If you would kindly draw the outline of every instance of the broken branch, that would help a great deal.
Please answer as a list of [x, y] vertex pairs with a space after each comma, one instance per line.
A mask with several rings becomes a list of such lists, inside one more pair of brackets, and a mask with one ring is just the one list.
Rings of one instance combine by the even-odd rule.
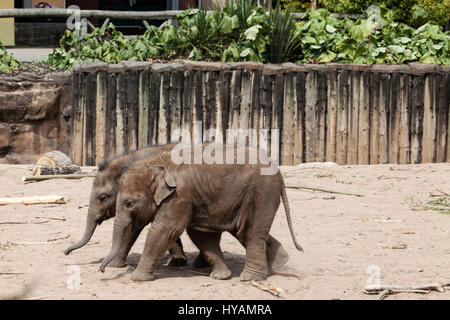
[[430, 292], [430, 291], [445, 292], [446, 284], [442, 285], [437, 283], [432, 284], [417, 286], [403, 286], [381, 285], [369, 285], [364, 288], [364, 293], [369, 294], [378, 294], [378, 300], [382, 300], [389, 295], [400, 293], [411, 293], [426, 294]]
[[54, 195], [50, 195], [48, 196], [43, 196], [21, 197], [0, 198], [0, 205], [19, 204], [29, 205], [40, 204], [63, 204], [67, 203], [63, 196]]
[[303, 189], [317, 191], [329, 193], [338, 194], [355, 196], [360, 197], [364, 197], [364, 195], [359, 194], [342, 192], [331, 190], [324, 189], [311, 187], [303, 186], [286, 186], [286, 188], [293, 189], [297, 189], [299, 190]]
[[23, 182], [32, 181], [39, 181], [51, 179], [79, 179], [89, 177], [96, 177], [96, 175], [94, 174], [68, 174], [64, 175], [49, 175], [29, 176], [24, 176], [22, 179]]

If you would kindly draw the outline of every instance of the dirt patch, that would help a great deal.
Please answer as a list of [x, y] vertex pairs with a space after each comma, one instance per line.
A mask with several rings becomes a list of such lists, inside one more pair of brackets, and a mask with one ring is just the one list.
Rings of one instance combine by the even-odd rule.
[[[373, 299], [377, 297], [364, 294], [363, 289], [367, 282], [379, 276], [382, 284], [408, 286], [450, 281], [448, 262], [450, 258], [450, 216], [426, 209], [421, 205], [431, 200], [438, 190], [450, 193], [450, 164], [335, 166], [325, 168], [307, 168], [283, 167], [287, 185], [306, 186], [365, 195], [363, 197], [306, 190], [287, 189], [297, 237], [306, 252], [297, 252], [289, 234], [282, 204], [279, 209], [270, 233], [280, 241], [290, 254], [290, 259], [286, 266], [286, 271], [298, 273], [303, 279], [275, 275], [268, 278], [263, 284], [283, 290], [279, 297], [247, 283], [240, 283], [239, 276], [245, 261], [244, 250], [238, 242], [228, 234], [224, 234], [221, 244], [228, 265], [233, 273], [232, 280], [218, 281], [191, 270], [191, 265], [198, 251], [184, 232], [182, 239], [189, 261], [189, 266], [179, 268], [160, 265], [154, 282], [135, 283], [130, 280], [129, 270], [108, 268], [104, 274], [97, 272], [101, 260], [109, 252], [112, 236], [113, 220], [106, 221], [98, 229], [88, 245], [66, 257], [61, 251], [82, 236], [93, 177], [79, 180], [53, 180], [23, 184], [20, 177], [30, 172], [31, 166], [17, 165], [0, 165], [0, 197], [13, 197], [56, 194], [65, 196], [69, 201], [64, 205], [11, 205], [0, 207], [0, 297], [19, 296], [42, 299], [282, 299]], [[450, 289], [443, 293], [417, 294], [404, 293], [392, 296], [387, 299], [450, 299]], [[143, 248], [148, 226], [132, 249], [127, 262], [136, 266]], [[67, 283], [78, 266], [81, 272], [81, 286], [79, 290], [69, 289]], [[10, 225], [3, 222], [19, 222]], [[207, 269], [197, 271], [208, 273]]]

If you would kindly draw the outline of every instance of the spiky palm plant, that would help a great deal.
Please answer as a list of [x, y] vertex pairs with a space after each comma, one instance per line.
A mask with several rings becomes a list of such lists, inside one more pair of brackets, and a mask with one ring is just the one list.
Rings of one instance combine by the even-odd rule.
[[267, 57], [269, 62], [274, 63], [282, 63], [288, 61], [299, 51], [300, 45], [300, 38], [296, 34], [296, 30], [295, 21], [291, 13], [291, 10], [282, 11], [281, 7], [278, 3], [275, 9], [270, 10], [270, 22], [272, 26], [269, 36], [270, 41], [267, 46]]

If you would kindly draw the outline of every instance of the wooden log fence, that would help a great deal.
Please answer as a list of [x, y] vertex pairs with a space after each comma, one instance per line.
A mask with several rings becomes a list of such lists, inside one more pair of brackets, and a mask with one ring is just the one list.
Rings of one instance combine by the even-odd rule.
[[[280, 129], [279, 136], [272, 136], [269, 130], [269, 147], [271, 139], [279, 138], [279, 158], [282, 165], [294, 165], [305, 162], [332, 161], [341, 164], [378, 164], [387, 163], [408, 164], [436, 162], [450, 162], [450, 67], [415, 63], [401, 66], [340, 64], [305, 65], [289, 63], [278, 65], [254, 63], [218, 63], [177, 60], [171, 63], [127, 62], [116, 65], [101, 63], [90, 63], [74, 66], [73, 75], [71, 158], [77, 165], [95, 165], [105, 158], [149, 145], [174, 142], [172, 135], [176, 129], [184, 129], [206, 141], [206, 130], [212, 128], [220, 131], [226, 140], [226, 129], [254, 129], [258, 135], [263, 129]], [[202, 132], [194, 132], [194, 121], [202, 121]]]

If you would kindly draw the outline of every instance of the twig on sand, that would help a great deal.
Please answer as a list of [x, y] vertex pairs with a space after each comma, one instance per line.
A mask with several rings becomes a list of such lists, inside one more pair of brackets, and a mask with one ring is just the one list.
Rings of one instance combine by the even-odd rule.
[[280, 294], [286, 294], [286, 293], [283, 289], [276, 287], [275, 287], [268, 285], [263, 284], [260, 282], [255, 281], [251, 281], [251, 285], [257, 288], [267, 292], [279, 298]]
[[38, 297], [26, 297], [20, 299], [22, 300], [41, 300], [47, 298], [47, 296], [40, 296]]
[[293, 186], [289, 185], [285, 187], [289, 189], [296, 189], [300, 190], [303, 189], [317, 191], [329, 193], [347, 195], [359, 197], [364, 197], [364, 195], [352, 193], [342, 192], [331, 190], [324, 189], [311, 187], [303, 186]]
[[403, 286], [381, 285], [369, 285], [364, 288], [364, 293], [369, 294], [378, 294], [377, 300], [382, 300], [389, 295], [401, 293], [410, 293], [427, 294], [432, 291], [445, 292], [445, 287], [449, 286], [450, 283], [446, 284], [433, 283], [433, 284], [424, 285], [418, 286]]
[[38, 216], [34, 218], [40, 219], [39, 218], [43, 219], [43, 218], [52, 220], [65, 221], [66, 221], [66, 218], [62, 217], [50, 217]]
[[66, 174], [64, 175], [46, 175], [26, 176], [22, 177], [22, 181], [24, 182], [31, 181], [40, 181], [52, 179], [79, 179], [89, 177], [96, 177], [96, 174]]
[[4, 222], [0, 222], [0, 225], [13, 224], [41, 224], [49, 222], [49, 220], [43, 220], [45, 221], [31, 222], [18, 222], [10, 221]]
[[209, 274], [202, 272], [190, 269], [189, 271], [192, 273], [201, 275], [206, 276], [210, 277], [209, 276]]

